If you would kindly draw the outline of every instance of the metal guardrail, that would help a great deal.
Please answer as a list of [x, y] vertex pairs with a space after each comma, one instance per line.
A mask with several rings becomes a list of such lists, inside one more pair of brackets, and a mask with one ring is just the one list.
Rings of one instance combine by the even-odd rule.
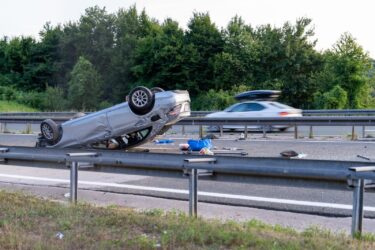
[[[357, 115], [366, 116], [375, 116], [375, 109], [346, 109], [340, 110], [336, 109], [334, 110], [302, 110], [302, 114], [305, 116], [359, 116]], [[0, 112], [0, 117], [8, 116], [17, 117], [46, 117], [54, 119], [57, 118], [70, 118], [74, 116], [77, 112], [71, 111], [65, 112]], [[192, 111], [191, 114], [192, 117], [202, 117], [206, 115], [218, 111]], [[86, 112], [84, 113], [88, 114], [91, 112]]]
[[[357, 115], [366, 116], [374, 116], [375, 114], [375, 110], [373, 109], [366, 109], [362, 110], [354, 109], [346, 109], [342, 110], [302, 110], [302, 115], [305, 116], [359, 116]], [[201, 117], [206, 116], [206, 115], [218, 111], [192, 111], [191, 117]]]
[[[266, 137], [267, 126], [283, 125], [294, 127], [294, 138], [298, 139], [298, 126], [310, 126], [309, 138], [313, 138], [313, 126], [352, 126], [351, 140], [355, 140], [355, 126], [362, 126], [362, 137], [365, 138], [366, 130], [366, 126], [375, 126], [375, 110], [357, 110], [349, 109], [347, 110], [304, 110], [303, 114], [308, 116], [302, 117], [252, 118], [206, 118], [204, 116], [212, 112], [210, 111], [193, 111], [191, 116], [180, 121], [175, 125], [183, 125], [182, 134], [185, 130], [184, 125], [199, 125], [200, 137], [203, 137], [203, 125], [214, 126], [219, 126], [220, 135], [223, 135], [223, 126], [228, 125], [240, 125], [244, 126], [245, 138], [248, 138], [248, 126], [259, 126], [263, 131], [263, 137]], [[26, 124], [26, 131], [31, 131], [31, 124], [39, 124], [44, 120], [48, 118], [54, 119], [58, 124], [71, 119], [77, 112], [11, 112], [9, 113], [0, 113], [0, 133], [5, 132], [7, 123], [20, 124]]]
[[268, 177], [283, 177], [293, 179], [297, 178], [316, 179], [323, 180], [329, 182], [345, 181], [354, 187], [353, 195], [352, 226], [352, 236], [360, 234], [362, 230], [363, 208], [363, 194], [365, 189], [364, 180], [375, 180], [375, 166], [370, 166], [365, 162], [359, 162], [295, 159], [267, 158], [234, 157], [224, 156], [214, 156], [206, 157], [190, 155], [144, 153], [115, 152], [111, 151], [95, 150], [82, 152], [82, 150], [64, 149], [49, 149], [18, 147], [9, 147], [5, 148], [0, 148], [0, 158], [5, 161], [10, 160], [41, 161], [63, 163], [68, 163], [71, 167], [71, 198], [74, 203], [77, 198], [78, 163], [88, 163], [102, 165], [119, 166], [133, 168], [146, 168], [152, 170], [164, 169], [165, 170], [184, 170], [189, 172], [189, 207], [190, 215], [197, 216], [197, 185], [198, 179], [197, 170], [201, 169], [214, 171], [220, 173], [258, 175]]
[[[216, 125], [268, 125], [311, 126], [375, 126], [375, 117], [353, 116], [347, 117], [318, 116], [320, 117], [279, 117], [271, 118], [267, 117], [249, 118], [227, 118], [187, 117], [177, 123], [177, 125], [205, 125], [209, 126]], [[0, 123], [18, 123], [23, 124], [27, 123], [32, 124], [38, 124], [50, 117], [28, 117], [6, 116], [0, 116]], [[56, 117], [52, 118], [57, 122], [63, 122], [68, 119], [65, 117]]]
[[[313, 126], [352, 126], [352, 140], [355, 140], [355, 133], [354, 126], [362, 126], [362, 137], [365, 137], [365, 126], [375, 126], [375, 116], [312, 116], [310, 117], [280, 117], [270, 118], [266, 117], [252, 118], [229, 118], [195, 117], [187, 117], [175, 124], [178, 125], [200, 125], [200, 137], [204, 136], [202, 126], [218, 126], [222, 136], [223, 132], [223, 126], [228, 125], [239, 125], [244, 126], [245, 138], [248, 136], [248, 127], [253, 126], [260, 127], [263, 131], [263, 136], [265, 137], [267, 131], [267, 127], [282, 125], [294, 127], [294, 138], [298, 139], [298, 126], [310, 126], [309, 138], [313, 138]], [[52, 118], [47, 116], [43, 117], [37, 116], [13, 116], [9, 115], [3, 116], [0, 115], [0, 133], [6, 129], [6, 124], [10, 123], [17, 124], [25, 124], [30, 127], [33, 124], [40, 124], [45, 118]], [[60, 116], [62, 117], [52, 117], [57, 123], [61, 123], [71, 118]]]

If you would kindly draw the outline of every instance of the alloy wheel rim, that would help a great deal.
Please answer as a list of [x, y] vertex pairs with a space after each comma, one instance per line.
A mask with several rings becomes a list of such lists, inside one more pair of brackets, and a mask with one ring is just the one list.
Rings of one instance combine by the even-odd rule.
[[47, 139], [51, 140], [52, 138], [53, 140], [53, 132], [51, 127], [47, 124], [43, 124], [42, 127], [42, 129], [41, 129], [43, 133], [43, 134], [46, 138]]
[[147, 95], [144, 91], [140, 90], [136, 90], [132, 96], [132, 100], [135, 105], [135, 106], [139, 107], [143, 107], [147, 104], [148, 100], [148, 96]]

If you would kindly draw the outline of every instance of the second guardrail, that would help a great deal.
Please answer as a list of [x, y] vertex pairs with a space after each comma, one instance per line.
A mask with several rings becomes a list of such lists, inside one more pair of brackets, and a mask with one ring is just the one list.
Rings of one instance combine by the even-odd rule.
[[189, 210], [191, 216], [197, 216], [198, 186], [198, 170], [200, 169], [233, 174], [239, 174], [260, 175], [268, 177], [281, 176], [287, 178], [309, 178], [330, 181], [346, 181], [353, 189], [352, 232], [353, 236], [360, 234], [362, 231], [364, 191], [365, 191], [365, 184], [364, 180], [375, 180], [375, 165], [367, 166], [369, 163], [361, 162], [329, 161], [297, 159], [263, 158], [238, 157], [218, 156], [208, 156], [210, 157], [170, 154], [135, 153], [123, 152], [117, 152], [93, 150], [87, 151], [68, 149], [48, 149], [17, 147], [5, 147], [0, 149], [0, 157], [3, 161], [12, 160], [37, 161], [42, 161], [62, 163], [64, 162], [69, 165], [71, 170], [70, 187], [71, 198], [72, 202], [76, 202], [77, 198], [78, 180], [78, 163], [87, 163], [103, 165], [110, 165], [137, 168], [147, 168], [151, 170], [156, 170], [162, 168], [170, 170], [188, 170], [189, 174]]

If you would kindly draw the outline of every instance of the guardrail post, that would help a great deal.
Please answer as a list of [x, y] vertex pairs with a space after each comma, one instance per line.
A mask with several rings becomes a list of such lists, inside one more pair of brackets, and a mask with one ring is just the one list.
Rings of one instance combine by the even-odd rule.
[[0, 133], [1, 133], [5, 132], [3, 130], [3, 123], [0, 123]]
[[221, 125], [219, 126], [220, 132], [220, 137], [224, 136], [223, 135], [223, 126]]
[[249, 126], [245, 125], [245, 132], [244, 130], [245, 134], [245, 139], [249, 138], [248, 137], [248, 127]]
[[78, 162], [91, 162], [87, 158], [83, 160], [78, 159], [80, 158], [89, 157], [94, 157], [98, 156], [98, 153], [93, 153], [90, 152], [86, 153], [71, 153], [65, 154], [69, 157], [65, 160], [67, 161], [67, 165], [70, 165], [70, 200], [73, 204], [77, 203], [78, 183]]
[[76, 203], [77, 202], [77, 198], [78, 180], [78, 164], [76, 161], [72, 161], [74, 162], [71, 162], [70, 177], [70, 200], [72, 203]]
[[[350, 187], [354, 187], [353, 194], [353, 199], [352, 220], [352, 224], [351, 233], [353, 237], [360, 236], [362, 232], [363, 215], [364, 191], [364, 184], [363, 173], [370, 172], [375, 172], [375, 166], [360, 166], [358, 167], [350, 167], [348, 170], [352, 173], [348, 177], [348, 183]], [[357, 176], [362, 175], [363, 176]]]
[[31, 123], [28, 123], [26, 126], [26, 131], [25, 129], [26, 134], [30, 134], [32, 131], [32, 127]]
[[[9, 152], [9, 148], [0, 148], [0, 153], [5, 153]], [[8, 160], [6, 158], [2, 158], [0, 154], [0, 162], [5, 162]]]
[[362, 126], [362, 138], [365, 138], [366, 136], [365, 131], [366, 133], [365, 126]]
[[352, 221], [351, 235], [354, 237], [361, 234], [362, 232], [363, 211], [363, 202], [364, 184], [364, 180], [362, 179], [354, 179], [353, 181], [354, 187], [353, 196], [353, 200]]
[[310, 126], [309, 134], [309, 138], [312, 139], [313, 137], [313, 126]]
[[203, 126], [201, 125], [199, 125], [199, 138], [203, 138]]
[[7, 131], [7, 123], [3, 123], [2, 130], [1, 132], [4, 133], [8, 132]]
[[181, 130], [182, 135], [185, 135], [185, 125], [182, 125], [182, 132]]
[[[189, 215], [193, 217], [197, 217], [197, 212], [198, 192], [198, 168], [196, 167], [189, 167]], [[210, 164], [212, 163], [216, 163], [216, 158], [192, 158], [190, 159], [185, 159], [184, 162], [185, 162], [189, 165], [192, 163], [197, 164], [201, 163], [206, 163]]]
[[352, 126], [351, 140], [355, 140], [355, 126]]
[[298, 127], [296, 124], [294, 127], [294, 138], [297, 139], [298, 139]]
[[193, 217], [197, 217], [197, 205], [198, 197], [197, 193], [198, 187], [197, 188], [198, 180], [197, 169], [193, 168], [195, 169], [191, 169], [189, 179], [189, 215]]
[[263, 136], [261, 137], [266, 138], [266, 126], [263, 126], [263, 132], [262, 130]]

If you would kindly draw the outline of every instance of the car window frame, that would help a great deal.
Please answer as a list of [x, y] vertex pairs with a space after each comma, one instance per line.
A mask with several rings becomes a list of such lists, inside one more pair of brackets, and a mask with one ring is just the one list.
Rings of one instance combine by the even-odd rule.
[[[236, 113], [234, 112], [241, 112], [239, 113], [248, 112], [258, 112], [263, 110], [266, 109], [266, 106], [256, 102], [252, 102], [248, 103], [240, 103], [236, 105], [233, 105], [230, 107], [226, 109], [230, 109], [226, 112]], [[233, 110], [241, 106], [246, 106], [250, 105], [261, 107], [261, 109], [247, 109], [240, 111]]]

